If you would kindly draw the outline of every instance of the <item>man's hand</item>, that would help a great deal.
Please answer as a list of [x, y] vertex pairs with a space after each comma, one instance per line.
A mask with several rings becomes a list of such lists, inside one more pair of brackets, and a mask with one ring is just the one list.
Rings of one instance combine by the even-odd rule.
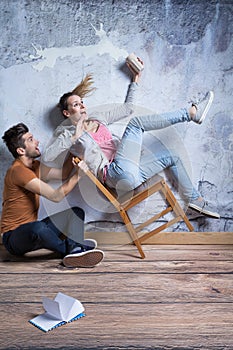
[[74, 166], [80, 177], [84, 176], [89, 169], [88, 166], [84, 160], [79, 160], [79, 158], [77, 157], [73, 157], [72, 162]]

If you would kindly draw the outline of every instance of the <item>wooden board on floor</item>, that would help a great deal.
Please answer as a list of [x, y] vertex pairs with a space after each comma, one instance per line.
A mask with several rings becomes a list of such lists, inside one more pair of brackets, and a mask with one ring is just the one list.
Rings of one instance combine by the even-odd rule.
[[[0, 250], [0, 273], [1, 277], [0, 300], [0, 349], [62, 349], [66, 350], [83, 349], [101, 350], [106, 349], [147, 349], [166, 350], [176, 349], [189, 350], [193, 349], [208, 350], [233, 350], [233, 246], [229, 245], [169, 245], [145, 245], [146, 259], [139, 259], [137, 250], [134, 245], [104, 245], [100, 247], [105, 251], [105, 260], [93, 269], [68, 269], [62, 266], [61, 261], [54, 253], [44, 250], [29, 253], [24, 257], [15, 257], [7, 253], [1, 245]], [[86, 317], [45, 333], [27, 322], [36, 315], [43, 313], [42, 296], [54, 298], [58, 292], [62, 292], [80, 300], [85, 305]]]
[[[173, 244], [175, 245], [179, 244], [184, 245], [211, 245], [215, 244], [218, 245], [222, 245], [233, 244], [233, 232], [161, 232], [149, 238], [149, 239], [142, 243], [144, 246], [145, 244], [154, 245], [158, 244], [165, 245], [169, 245]], [[130, 238], [128, 232], [86, 232], [86, 237], [90, 237], [94, 238], [101, 244], [125, 244], [130, 243]]]
[[[159, 244], [164, 245], [178, 245], [176, 244], [185, 245], [223, 245], [233, 245], [233, 232], [160, 232], [151, 237], [142, 243], [144, 245], [155, 245]], [[99, 244], [127, 244], [131, 243], [131, 238], [127, 232], [115, 232], [87, 231], [85, 234], [86, 238], [95, 238]], [[0, 244], [2, 243], [1, 236], [0, 238]]]

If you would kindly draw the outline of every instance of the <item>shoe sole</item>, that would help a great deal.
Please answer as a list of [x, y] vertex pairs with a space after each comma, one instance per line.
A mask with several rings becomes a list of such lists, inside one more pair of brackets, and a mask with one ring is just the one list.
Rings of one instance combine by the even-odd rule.
[[220, 217], [221, 216], [217, 213], [211, 212], [207, 210], [201, 208], [194, 204], [189, 204], [189, 208], [193, 209], [199, 212], [199, 213], [207, 215], [211, 217], [219, 219]]
[[214, 98], [214, 94], [213, 91], [209, 91], [209, 99], [207, 104], [198, 122], [198, 124], [201, 124], [204, 120], [212, 104]]
[[68, 255], [63, 258], [63, 262], [64, 266], [69, 267], [80, 267], [84, 268], [93, 267], [100, 263], [102, 261], [104, 257], [104, 253], [100, 250], [90, 250], [92, 251], [88, 251], [81, 253]]

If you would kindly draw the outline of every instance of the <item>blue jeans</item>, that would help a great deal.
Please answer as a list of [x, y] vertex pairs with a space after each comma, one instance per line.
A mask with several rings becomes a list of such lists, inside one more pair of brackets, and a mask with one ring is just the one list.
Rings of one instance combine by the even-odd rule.
[[78, 207], [74, 207], [61, 212], [60, 212], [45, 218], [40, 221], [35, 221], [21, 225], [15, 229], [4, 233], [2, 240], [4, 245], [9, 252], [14, 255], [22, 255], [28, 252], [44, 248], [60, 253], [62, 257], [69, 253], [73, 248], [83, 243], [84, 237], [84, 211]]
[[149, 131], [162, 129], [181, 122], [188, 122], [191, 120], [187, 109], [181, 109], [175, 112], [166, 113], [158, 115], [149, 115], [132, 118], [127, 125], [120, 144], [117, 150], [114, 161], [110, 165], [107, 171], [106, 178], [106, 183], [108, 186], [116, 189], [119, 195], [134, 189], [150, 178], [162, 171], [168, 168], [179, 186], [179, 188], [186, 201], [197, 199], [200, 195], [193, 186], [189, 177], [179, 156], [173, 154], [163, 145], [158, 141], [149, 152], [143, 152], [142, 148], [144, 131]]

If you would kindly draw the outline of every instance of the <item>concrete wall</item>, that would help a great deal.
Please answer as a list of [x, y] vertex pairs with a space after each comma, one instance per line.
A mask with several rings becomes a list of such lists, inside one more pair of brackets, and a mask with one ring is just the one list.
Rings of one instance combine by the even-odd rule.
[[[232, 152], [233, 142], [232, 123], [233, 117], [232, 106], [233, 72], [233, 1], [227, 0], [192, 1], [168, 0], [160, 1], [140, 0], [92, 0], [88, 1], [68, 0], [0, 0], [1, 39], [0, 72], [1, 95], [0, 100], [0, 121], [1, 135], [10, 126], [21, 121], [27, 124], [36, 137], [40, 140], [43, 149], [58, 122], [59, 116], [55, 106], [61, 94], [75, 87], [86, 73], [93, 72], [97, 91], [84, 101], [89, 108], [111, 102], [123, 102], [130, 79], [124, 66], [125, 58], [131, 51], [142, 57], [145, 63], [145, 69], [142, 76], [137, 104], [144, 110], [163, 112], [186, 106], [188, 101], [198, 93], [211, 89], [215, 91], [215, 99], [209, 115], [201, 127], [192, 123], [181, 124], [166, 131], [161, 138], [180, 151], [184, 157], [194, 184], [206, 198], [215, 202], [221, 215], [221, 221], [193, 215], [193, 223], [197, 231], [233, 231], [232, 212], [232, 194], [233, 190], [232, 171]], [[2, 191], [5, 171], [13, 159], [0, 140], [1, 162], [0, 185]], [[96, 218], [88, 210], [88, 221]], [[147, 211], [152, 211], [155, 203], [150, 203]], [[177, 226], [174, 230], [181, 230], [182, 226]]]

